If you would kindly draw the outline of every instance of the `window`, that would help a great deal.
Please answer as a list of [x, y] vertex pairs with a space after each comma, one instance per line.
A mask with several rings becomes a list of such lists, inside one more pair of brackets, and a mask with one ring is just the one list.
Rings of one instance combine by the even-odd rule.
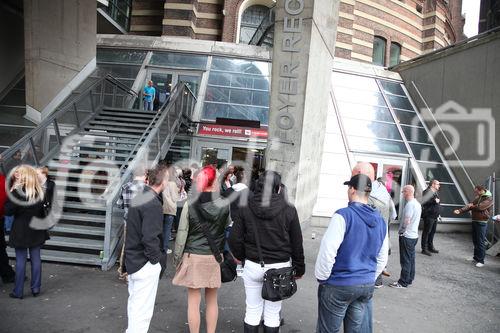
[[384, 66], [385, 66], [386, 41], [383, 37], [377, 36], [374, 37], [373, 48], [373, 63], [377, 65]]
[[261, 5], [255, 5], [247, 8], [243, 13], [241, 19], [240, 30], [239, 43], [243, 43], [248, 44], [258, 28], [262, 21], [266, 16], [269, 12], [269, 8], [265, 6]]
[[391, 43], [390, 50], [390, 62], [389, 66], [394, 66], [400, 63], [401, 47], [398, 43]]

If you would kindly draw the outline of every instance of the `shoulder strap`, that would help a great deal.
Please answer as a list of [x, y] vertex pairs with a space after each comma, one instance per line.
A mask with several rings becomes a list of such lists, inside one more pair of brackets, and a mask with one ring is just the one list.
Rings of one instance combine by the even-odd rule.
[[262, 251], [260, 243], [260, 238], [257, 231], [257, 224], [252, 222], [252, 219], [249, 219], [249, 224], [251, 225], [254, 232], [254, 235], [256, 242], [257, 249], [261, 267], [264, 267], [265, 264], [263, 258]]
[[193, 202], [191, 205], [193, 209], [192, 211], [195, 218], [198, 222], [209, 244], [209, 246], [217, 262], [220, 263], [223, 261], [220, 251], [211, 235], [208, 224], [204, 222], [200, 219], [199, 211], [198, 210], [197, 203]]

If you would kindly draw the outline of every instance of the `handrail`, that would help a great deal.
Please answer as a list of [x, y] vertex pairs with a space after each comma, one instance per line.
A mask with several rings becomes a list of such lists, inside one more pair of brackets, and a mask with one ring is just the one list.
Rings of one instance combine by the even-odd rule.
[[[164, 124], [165, 120], [170, 114], [176, 105], [178, 98], [184, 98], [184, 94], [189, 94], [190, 98], [196, 101], [196, 97], [190, 89], [185, 83], [180, 82], [175, 86], [171, 95], [163, 104], [138, 141], [125, 160], [125, 162], [120, 168], [115, 177], [107, 188], [112, 188], [112, 192], [108, 194], [106, 201], [105, 241], [104, 249], [109, 251], [107, 254], [105, 250], [103, 261], [103, 266], [107, 264], [111, 258], [112, 254], [111, 243], [111, 227], [115, 205], [122, 187], [130, 178], [137, 163], [144, 162], [147, 149], [140, 149], [139, 146], [148, 147], [158, 135], [159, 128]], [[157, 161], [162, 152], [160, 143], [158, 143], [158, 151], [153, 162]], [[132, 159], [131, 163], [125, 170], [126, 164]], [[133, 153], [138, 149], [137, 153], [132, 160]], [[185, 111], [181, 108], [181, 114]], [[192, 104], [191, 111], [194, 107]], [[145, 138], [144, 142], [141, 141]]]
[[[95, 113], [95, 107], [93, 104], [93, 89], [101, 85], [101, 90], [104, 91], [104, 83], [109, 82], [114, 86], [125, 91], [129, 94], [132, 94], [117, 84], [120, 82], [109, 74], [101, 78], [92, 84], [78, 96], [76, 96], [67, 103], [66, 102], [62, 108], [58, 108], [48, 116], [35, 128], [25, 135], [1, 154], [0, 157], [0, 167], [19, 150], [29, 144], [38, 134], [55, 124], [57, 128], [57, 118], [62, 115], [66, 114], [68, 112], [74, 112], [77, 104], [90, 96], [92, 106], [94, 110], [92, 111]], [[58, 133], [56, 134], [58, 141], [60, 138]], [[102, 105], [103, 101], [102, 99], [99, 107]], [[79, 121], [78, 127], [81, 125]]]
[[125, 92], [136, 97], [138, 97], [138, 93], [131, 89], [126, 85], [122, 82], [117, 79], [110, 74], [109, 73], [105, 76], [114, 83], [121, 89]]

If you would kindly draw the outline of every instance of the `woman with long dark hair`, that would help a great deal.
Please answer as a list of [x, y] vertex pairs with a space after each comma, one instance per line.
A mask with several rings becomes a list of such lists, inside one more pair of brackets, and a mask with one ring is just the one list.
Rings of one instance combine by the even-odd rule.
[[[196, 191], [183, 210], [176, 241], [174, 257], [182, 257], [182, 262], [177, 268], [173, 281], [174, 285], [188, 287], [188, 321], [190, 333], [198, 333], [200, 329], [200, 313], [201, 289], [205, 289], [206, 315], [206, 333], [215, 333], [217, 324], [218, 314], [217, 291], [221, 284], [221, 273], [219, 264], [215, 258], [205, 232], [207, 232], [222, 254], [224, 246], [224, 231], [230, 220], [229, 213], [229, 202], [219, 196], [219, 188], [216, 178], [216, 169], [211, 166], [206, 166], [198, 172], [194, 184]], [[188, 228], [187, 237], [181, 236]], [[179, 246], [179, 242], [185, 242], [184, 247]]]
[[[249, 198], [247, 206], [240, 207], [235, 217], [229, 240], [229, 245], [233, 255], [239, 260], [244, 262], [243, 278], [245, 287], [246, 301], [246, 310], [244, 322], [244, 333], [258, 333], [262, 315], [264, 319], [264, 333], [279, 332], [280, 321], [281, 301], [273, 302], [262, 299], [263, 276], [266, 270], [294, 266], [297, 278], [302, 277], [305, 272], [305, 268], [302, 233], [296, 208], [287, 202], [284, 186], [281, 182], [281, 176], [273, 171], [266, 171], [260, 176], [253, 194]], [[256, 233], [259, 240], [264, 267], [261, 266], [257, 244]]]
[[5, 205], [5, 214], [14, 216], [14, 219], [9, 240], [9, 245], [15, 249], [16, 257], [15, 282], [15, 288], [9, 295], [9, 297], [23, 299], [23, 295], [25, 275], [25, 269], [28, 252], [31, 264], [31, 292], [34, 297], [39, 296], [41, 285], [41, 258], [40, 253], [41, 247], [48, 238], [48, 233], [44, 230], [36, 230], [31, 227], [31, 222], [34, 217], [42, 218], [45, 214], [44, 207], [44, 191], [39, 181], [36, 170], [32, 167], [27, 165], [22, 165], [16, 168], [16, 178], [14, 183], [10, 190], [9, 197]]

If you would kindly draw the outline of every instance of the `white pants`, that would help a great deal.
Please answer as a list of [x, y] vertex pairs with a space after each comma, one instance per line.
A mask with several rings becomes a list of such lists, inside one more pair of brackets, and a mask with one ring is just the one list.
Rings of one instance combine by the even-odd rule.
[[255, 326], [260, 325], [262, 314], [264, 315], [264, 324], [268, 327], [280, 327], [280, 314], [282, 302], [272, 302], [265, 300], [261, 297], [264, 273], [269, 269], [274, 268], [290, 267], [290, 262], [283, 263], [267, 264], [263, 269], [260, 264], [247, 260], [246, 259], [243, 274], [246, 297], [246, 310], [244, 322], [250, 325]]
[[140, 270], [128, 276], [128, 288], [129, 294], [127, 310], [128, 314], [128, 327], [126, 331], [128, 333], [145, 333], [148, 331], [153, 313], [161, 267], [159, 263], [153, 265], [148, 261]]

